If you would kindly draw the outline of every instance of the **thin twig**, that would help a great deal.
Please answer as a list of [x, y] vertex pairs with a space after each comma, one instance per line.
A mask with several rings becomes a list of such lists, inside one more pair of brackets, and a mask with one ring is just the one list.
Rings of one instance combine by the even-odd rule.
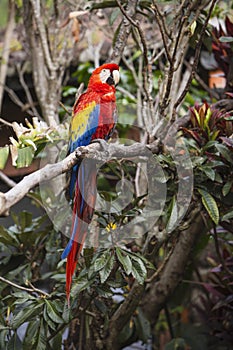
[[138, 77], [134, 67], [133, 64], [130, 63], [129, 60], [128, 61], [124, 55], [122, 57], [123, 64], [124, 63], [133, 76], [136, 86], [139, 88], [142, 93], [143, 93], [142, 85]]
[[128, 14], [125, 10], [120, 1], [121, 0], [116, 0], [117, 3], [122, 13], [127, 19], [138, 31], [141, 41], [143, 49], [143, 55], [145, 63], [145, 71], [143, 71], [143, 85], [145, 94], [148, 102], [150, 103], [152, 99], [148, 90], [148, 83], [147, 79], [149, 79], [150, 75], [150, 70], [148, 58], [148, 49], [145, 37], [142, 29], [138, 20], [135, 20], [131, 17]]
[[15, 92], [11, 89], [5, 85], [4, 90], [5, 88], [5, 90], [8, 94], [12, 101], [21, 108], [22, 111], [25, 111], [27, 110], [27, 112], [30, 116], [33, 116], [33, 114], [31, 110], [29, 109], [28, 111], [27, 109], [29, 108], [29, 105], [25, 104], [20, 100]]
[[170, 250], [166, 257], [163, 261], [162, 263], [153, 275], [145, 280], [146, 283], [151, 283], [154, 279], [158, 278], [158, 277], [166, 265], [174, 249], [174, 245]]
[[3, 124], [8, 126], [12, 128], [13, 127], [11, 123], [7, 121], [2, 118], [0, 118], [0, 122], [3, 123]]
[[45, 296], [47, 297], [51, 296], [49, 294], [37, 288], [35, 288], [29, 281], [28, 284], [32, 287], [30, 288], [24, 287], [17, 284], [8, 280], [8, 279], [3, 278], [5, 277], [0, 276], [0, 281], [1, 281], [16, 288], [30, 293], [34, 293], [35, 292]]
[[160, 31], [162, 37], [163, 43], [167, 58], [170, 64], [172, 64], [172, 58], [169, 51], [168, 46], [168, 33], [167, 33], [165, 28], [166, 28], [164, 19], [162, 14], [161, 14], [155, 1], [153, 0], [153, 8], [155, 15]]
[[[209, 95], [213, 97], [217, 100], [221, 99], [220, 98], [219, 94], [208, 86], [199, 75], [196, 71], [195, 73], [195, 78], [202, 88], [203, 87], [209, 94]], [[190, 71], [192, 70], [192, 66], [189, 62], [185, 60], [184, 63], [189, 70]]]
[[71, 115], [72, 111], [71, 107], [70, 110], [60, 101], [59, 102], [60, 106], [62, 107], [65, 112], [69, 115]]
[[11, 188], [15, 186], [16, 186], [17, 183], [16, 182], [12, 180], [6, 175], [1, 171], [0, 172], [0, 179]]
[[137, 101], [136, 96], [135, 96], [127, 90], [125, 88], [118, 86], [117, 89], [119, 91], [125, 96], [126, 96], [131, 99], [131, 100], [136, 102]]
[[24, 73], [23, 68], [20, 68], [18, 63], [17, 65], [16, 63], [16, 68], [18, 73], [19, 79], [20, 82], [24, 90], [30, 107], [32, 111], [33, 116], [36, 116], [40, 121], [41, 119], [41, 117], [38, 112], [34, 105], [35, 104], [33, 100], [32, 96], [27, 84], [26, 83], [24, 77]]

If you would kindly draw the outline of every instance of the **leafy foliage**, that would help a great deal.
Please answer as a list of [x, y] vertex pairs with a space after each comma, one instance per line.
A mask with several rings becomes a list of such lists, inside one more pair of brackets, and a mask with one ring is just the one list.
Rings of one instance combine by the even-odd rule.
[[[216, 230], [218, 239], [214, 238], [214, 242], [221, 242], [223, 248], [220, 256], [216, 246], [213, 248], [213, 233], [207, 235], [201, 231], [193, 248], [193, 257], [187, 267], [186, 276], [161, 312], [155, 328], [147, 320], [140, 306], [130, 314], [125, 325], [118, 335], [118, 346], [123, 347], [139, 340], [146, 344], [152, 333], [155, 344], [158, 339], [158, 348], [164, 346], [165, 349], [206, 349], [209, 341], [212, 346], [216, 339], [224, 338], [224, 344], [232, 344], [232, 224], [233, 178], [232, 163], [233, 163], [232, 114], [213, 107], [206, 103], [198, 104], [195, 101], [206, 99], [212, 103], [212, 96], [206, 91], [200, 89], [199, 83], [194, 79], [181, 110], [183, 114], [188, 106], [191, 114], [186, 126], [181, 128], [177, 134], [177, 143], [183, 138], [193, 167], [194, 189], [189, 211], [176, 231], [172, 229], [182, 208], [177, 204], [177, 191], [180, 183], [177, 172], [177, 163], [169, 152], [169, 147], [159, 144], [157, 154], [153, 156], [162, 170], [162, 176], [153, 168], [150, 174], [154, 187], [158, 189], [158, 194], [152, 200], [160, 204], [162, 201], [159, 190], [164, 183], [166, 185], [166, 201], [154, 228], [142, 237], [135, 237], [131, 242], [126, 241], [121, 228], [143, 212], [148, 195], [146, 188], [143, 195], [138, 195], [136, 190], [139, 181], [137, 162], [112, 160], [99, 169], [98, 189], [100, 197], [106, 201], [112, 212], [96, 212], [96, 222], [99, 224], [99, 242], [106, 247], [97, 249], [85, 247], [74, 277], [74, 284], [71, 292], [71, 304], [69, 309], [65, 297], [65, 261], [60, 261], [60, 252], [65, 244], [62, 234], [55, 232], [46, 215], [33, 218], [31, 213], [24, 211], [19, 214], [12, 214], [14, 224], [8, 228], [0, 226], [0, 349], [64, 349], [77, 348], [79, 342], [84, 341], [83, 348], [98, 345], [100, 348], [109, 332], [109, 327], [113, 315], [127, 299], [136, 284], [143, 288], [154, 272], [158, 282], [182, 230], [189, 228], [192, 217], [192, 207], [201, 202], [202, 204], [201, 214], [210, 229]], [[160, 98], [166, 96], [166, 91], [161, 94], [161, 82], [169, 77], [166, 56], [163, 49], [158, 53], [154, 43], [158, 40], [157, 26], [155, 32], [150, 25], [154, 21], [155, 10], [150, 1], [139, 1], [136, 10], [145, 20], [142, 33], [132, 26], [129, 46], [121, 64], [122, 87], [117, 91], [117, 101], [119, 101], [119, 126], [117, 128], [120, 138], [131, 138], [138, 141], [145, 140], [146, 131], [155, 125], [149, 124], [147, 111], [150, 100], [147, 95], [154, 96], [153, 105], [160, 105]], [[31, 125], [28, 121], [25, 126], [13, 123], [17, 139], [11, 138], [11, 145], [0, 149], [0, 168], [4, 168], [10, 150], [15, 167], [29, 166], [34, 158], [41, 155], [46, 144], [60, 141], [67, 138], [68, 128], [66, 124], [60, 125], [57, 128], [50, 128], [43, 122], [34, 119]], [[87, 5], [93, 15], [97, 9], [100, 21], [104, 15], [111, 27], [114, 23], [112, 44], [114, 45], [122, 21], [121, 12], [116, 1], [89, 1]], [[229, 58], [232, 56], [232, 25], [228, 19], [226, 21], [227, 33], [215, 31], [213, 51], [220, 66], [223, 66], [225, 74], [229, 73]], [[198, 20], [193, 20], [193, 14], [187, 18], [182, 14], [182, 25], [190, 35], [190, 48], [193, 49], [203, 24], [204, 10]], [[83, 82], [86, 87], [93, 65], [90, 61], [80, 64], [71, 78], [76, 80], [75, 84]], [[164, 33], [169, 30], [173, 12], [176, 11], [176, 5], [171, 2], [161, 1], [161, 11], [168, 8], [167, 26]], [[72, 105], [76, 89], [69, 84], [63, 87], [63, 97], [68, 105]], [[194, 311], [193, 301], [201, 290], [201, 312], [206, 324], [202, 324]], [[206, 282], [202, 281], [207, 256], [210, 249], [213, 268]], [[46, 199], [58, 206], [60, 199], [48, 191]], [[124, 201], [130, 193], [130, 202], [124, 207], [115, 201], [121, 195]], [[69, 221], [66, 210], [57, 213], [56, 220], [62, 221], [65, 216]], [[148, 40], [148, 64], [145, 64], [145, 47], [142, 40]], [[119, 187], [116, 185], [123, 178], [131, 187]], [[120, 245], [113, 240], [118, 234], [122, 234]], [[132, 126], [138, 121], [140, 127], [136, 133]], [[147, 87], [146, 71], [149, 67], [149, 83]], [[36, 192], [30, 196], [39, 199], [39, 194]], [[207, 331], [215, 340], [211, 343]], [[173, 66], [173, 73], [180, 70]], [[50, 10], [51, 2], [45, 2]], [[168, 106], [171, 95], [166, 100]], [[223, 235], [219, 231], [224, 229]]]
[[28, 167], [32, 163], [33, 159], [39, 155], [48, 143], [54, 143], [59, 141], [68, 139], [68, 124], [61, 124], [55, 128], [48, 127], [45, 121], [40, 121], [35, 117], [32, 121], [32, 125], [27, 119], [25, 120], [27, 127], [23, 126], [23, 125], [16, 122], [12, 122], [12, 126], [17, 138], [17, 140], [10, 136], [11, 145], [0, 148], [0, 154], [1, 158], [0, 169], [4, 169], [10, 150], [12, 161], [12, 165], [18, 168], [24, 167]]
[[218, 139], [222, 136], [226, 136], [228, 137], [232, 134], [233, 130], [233, 121], [232, 123], [233, 118], [231, 114], [221, 110], [212, 108], [206, 103], [200, 105], [196, 105], [190, 108], [190, 119], [191, 125], [187, 128], [183, 128], [184, 132], [194, 138], [197, 143], [201, 146], [203, 146], [209, 141], [214, 141]]
[[215, 341], [224, 346], [231, 346], [233, 340], [232, 337], [233, 332], [232, 325], [233, 290], [232, 288], [233, 276], [233, 262], [231, 242], [227, 238], [227, 234], [224, 230], [216, 239], [218, 240], [217, 244], [221, 246], [220, 254], [221, 264], [212, 256], [209, 262], [212, 268], [208, 274], [207, 280], [204, 285], [206, 293], [201, 296], [201, 304], [198, 310], [202, 318], [208, 325], [210, 333], [214, 336]]
[[219, 66], [223, 71], [226, 77], [228, 76], [229, 69], [231, 60], [233, 55], [233, 49], [232, 45], [233, 37], [233, 24], [229, 18], [230, 17], [226, 17], [225, 21], [226, 33], [225, 31], [220, 24], [218, 29], [214, 27], [213, 34], [213, 39], [212, 48], [214, 56], [219, 65]]

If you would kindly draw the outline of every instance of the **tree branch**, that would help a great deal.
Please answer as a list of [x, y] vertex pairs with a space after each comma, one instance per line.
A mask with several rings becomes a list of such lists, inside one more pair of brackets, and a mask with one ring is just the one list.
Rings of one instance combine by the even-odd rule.
[[201, 207], [199, 206], [191, 212], [190, 223], [187, 229], [181, 231], [178, 240], [170, 257], [161, 275], [159, 280], [155, 279], [149, 285], [145, 292], [145, 295], [143, 299], [143, 310], [146, 316], [153, 326], [156, 322], [160, 311], [164, 306], [168, 299], [175, 289], [181, 280], [193, 247], [200, 233], [204, 234], [204, 232], [208, 230], [205, 225], [202, 217], [200, 214]]
[[155, 153], [157, 152], [158, 148], [156, 143], [146, 146], [140, 143], [136, 143], [130, 146], [125, 146], [117, 144], [105, 144], [104, 151], [101, 151], [101, 145], [94, 143], [87, 146], [81, 146], [63, 160], [55, 164], [48, 164], [44, 167], [25, 177], [16, 185], [6, 193], [0, 193], [0, 216], [9, 216], [9, 209], [18, 202], [34, 187], [40, 183], [51, 179], [68, 171], [79, 161], [84, 158], [99, 160], [106, 162], [107, 161], [114, 158], [121, 158], [148, 157], [150, 152]]
[[[124, 18], [121, 25], [117, 39], [114, 46], [113, 51], [110, 57], [110, 61], [115, 61], [113, 62], [119, 63], [122, 57], [124, 50], [126, 46], [127, 40], [131, 31], [132, 23], [125, 16]], [[130, 18], [134, 17], [134, 16], [136, 12], [136, 8], [138, 0], [129, 0], [128, 3], [127, 7], [126, 12], [129, 17]]]
[[43, 21], [43, 16], [40, 12], [40, 4], [38, 1], [32, 0], [30, 2], [32, 6], [34, 18], [36, 22], [42, 47], [44, 54], [46, 64], [50, 72], [50, 74], [55, 74], [55, 72], [58, 68], [55, 63], [55, 62], [52, 61], [52, 56], [51, 58], [50, 50], [46, 33], [46, 30]]
[[0, 276], [0, 281], [1, 281], [11, 286], [24, 291], [31, 293], [35, 293], [35, 292], [40, 294], [41, 295], [48, 297], [49, 295], [49, 294], [39, 289], [38, 289], [35, 287], [29, 282], [27, 283], [32, 287], [30, 288], [24, 287], [12, 282], [8, 280], [3, 277]]
[[121, 305], [116, 311], [110, 320], [108, 329], [109, 333], [107, 340], [106, 347], [109, 350], [119, 350], [120, 348], [119, 342], [117, 341], [120, 332], [130, 319], [132, 315], [137, 307], [141, 299], [145, 286], [139, 284], [135, 281], [133, 286], [129, 294], [125, 300]]

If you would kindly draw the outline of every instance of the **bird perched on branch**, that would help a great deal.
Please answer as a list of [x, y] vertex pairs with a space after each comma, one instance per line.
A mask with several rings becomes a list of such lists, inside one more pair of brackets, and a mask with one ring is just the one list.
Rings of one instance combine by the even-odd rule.
[[[68, 154], [72, 152], [79, 146], [85, 146], [96, 140], [100, 139], [107, 140], [110, 136], [114, 128], [117, 118], [116, 106], [115, 87], [119, 81], [119, 66], [114, 63], [107, 63], [95, 69], [90, 78], [87, 89], [77, 100], [74, 105], [72, 118], [70, 128], [70, 136]], [[92, 160], [84, 159], [81, 163], [74, 166], [71, 173], [69, 188], [69, 195], [73, 200], [73, 211], [71, 237], [69, 242], [62, 255], [62, 259], [67, 258], [66, 271], [66, 292], [68, 303], [69, 303], [72, 278], [87, 234], [88, 226], [92, 218], [94, 210], [96, 198], [96, 163]]]

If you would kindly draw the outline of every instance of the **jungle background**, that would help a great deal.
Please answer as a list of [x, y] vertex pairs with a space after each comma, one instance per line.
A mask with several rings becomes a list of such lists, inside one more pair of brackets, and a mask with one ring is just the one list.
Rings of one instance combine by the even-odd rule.
[[[151, 349], [220, 350], [233, 349], [233, 259], [232, 255], [233, 211], [233, 123], [233, 1], [200, 0], [164, 1], [128, 0], [70, 1], [48, 0], [1, 1], [0, 22], [0, 109], [1, 113], [0, 146], [1, 189], [0, 198], [0, 349]], [[55, 167], [41, 172], [46, 163], [58, 164], [61, 158], [65, 159], [70, 117], [76, 94], [86, 88], [92, 69], [107, 61], [114, 61], [120, 65], [121, 82], [117, 88], [118, 124], [108, 148], [108, 156], [98, 171], [98, 194], [113, 211], [96, 210], [90, 229], [90, 240], [84, 249], [74, 279], [69, 309], [65, 294], [65, 261], [61, 261], [61, 254], [67, 242], [63, 224], [71, 221], [58, 180], [42, 187], [37, 174], [51, 178], [55, 175]], [[98, 156], [102, 161], [105, 154], [97, 143], [78, 154], [81, 158]], [[116, 206], [118, 196], [123, 202], [130, 192], [130, 201], [124, 208]], [[152, 208], [153, 218], [141, 215], [148, 206]], [[58, 208], [54, 216], [49, 215], [48, 209]], [[64, 173], [69, 171], [70, 166], [67, 162]]]

